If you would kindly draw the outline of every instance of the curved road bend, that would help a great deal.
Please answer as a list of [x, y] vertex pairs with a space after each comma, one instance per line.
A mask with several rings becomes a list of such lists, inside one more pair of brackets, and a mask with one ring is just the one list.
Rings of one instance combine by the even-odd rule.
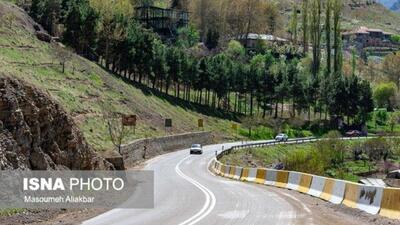
[[[216, 150], [220, 151], [223, 145], [205, 146], [203, 155], [196, 155], [190, 156], [188, 150], [179, 151], [160, 156], [148, 161], [145, 169], [155, 171], [155, 209], [114, 209], [84, 222], [85, 225], [106, 225], [110, 224], [131, 225], [192, 225], [196, 224], [213, 225], [235, 224], [240, 225], [313, 225], [338, 225], [337, 220], [344, 221], [339, 215], [321, 215], [318, 210], [312, 211], [295, 196], [301, 195], [296, 192], [290, 192], [290, 196], [285, 190], [261, 185], [244, 183], [215, 176], [208, 171], [207, 165], [214, 156]], [[347, 225], [359, 224], [355, 221], [340, 222]], [[224, 144], [225, 149], [234, 144]]]

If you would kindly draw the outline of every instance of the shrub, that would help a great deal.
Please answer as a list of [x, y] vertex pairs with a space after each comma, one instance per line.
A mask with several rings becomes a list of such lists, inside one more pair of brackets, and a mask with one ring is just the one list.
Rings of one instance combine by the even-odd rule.
[[378, 106], [387, 108], [389, 110], [393, 109], [393, 102], [392, 100], [395, 96], [397, 88], [395, 83], [391, 82], [389, 83], [383, 83], [378, 85], [374, 91], [373, 95], [375, 100], [376, 100]]
[[374, 139], [369, 139], [364, 142], [363, 147], [363, 152], [367, 155], [369, 160], [372, 161], [378, 161], [382, 159], [386, 160], [391, 154], [389, 145], [385, 138], [372, 138]]
[[375, 121], [377, 125], [384, 126], [385, 126], [388, 119], [388, 114], [386, 110], [385, 109], [383, 109], [378, 110], [374, 113], [375, 117]]

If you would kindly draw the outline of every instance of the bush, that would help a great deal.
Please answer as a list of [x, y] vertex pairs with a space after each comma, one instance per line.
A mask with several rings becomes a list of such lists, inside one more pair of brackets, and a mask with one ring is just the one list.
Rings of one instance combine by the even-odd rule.
[[392, 41], [396, 43], [400, 43], [400, 35], [392, 35], [391, 38]]
[[363, 147], [363, 151], [368, 157], [369, 161], [378, 161], [382, 159], [386, 160], [391, 154], [389, 145], [385, 138], [372, 138], [374, 139], [369, 139], [364, 142]]
[[283, 161], [286, 170], [297, 171], [301, 171], [306, 173], [310, 173], [319, 175], [323, 175], [325, 170], [326, 167], [327, 169], [327, 165], [325, 160], [319, 160], [321, 159], [320, 154], [317, 150], [313, 149], [309, 151], [307, 150], [302, 149], [294, 151], [288, 152], [287, 156], [286, 156]]
[[239, 128], [239, 134], [253, 140], [261, 140], [272, 139], [276, 136], [275, 135], [272, 129], [264, 126], [260, 126], [252, 128], [251, 136], [248, 129]]
[[388, 119], [388, 114], [386, 110], [387, 109], [382, 109], [378, 110], [374, 113], [375, 117], [375, 121], [377, 125], [381, 126], [385, 126]]
[[373, 95], [376, 102], [379, 107], [384, 107], [388, 109], [388, 110], [392, 110], [393, 108], [393, 98], [395, 97], [397, 88], [396, 84], [392, 82], [388, 83], [383, 83], [378, 85], [374, 91]]

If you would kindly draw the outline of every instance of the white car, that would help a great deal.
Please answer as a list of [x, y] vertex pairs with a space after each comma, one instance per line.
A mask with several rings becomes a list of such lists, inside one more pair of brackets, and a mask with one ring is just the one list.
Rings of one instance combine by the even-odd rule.
[[281, 133], [282, 134], [278, 134], [275, 138], [276, 141], [281, 141], [285, 142], [288, 141], [288, 135]]
[[192, 144], [191, 148], [190, 149], [190, 154], [201, 154], [203, 153], [202, 146], [201, 144]]

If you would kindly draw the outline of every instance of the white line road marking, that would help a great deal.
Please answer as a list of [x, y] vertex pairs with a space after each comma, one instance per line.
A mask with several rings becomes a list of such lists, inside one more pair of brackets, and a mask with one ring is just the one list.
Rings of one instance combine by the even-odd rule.
[[[300, 200], [293, 196], [289, 194], [283, 193], [282, 194], [288, 197], [301, 204], [303, 208], [308, 214], [312, 214], [311, 210], [302, 202]], [[313, 225], [313, 219], [311, 218], [309, 218], [309, 220], [308, 224]]]
[[288, 197], [301, 204], [303, 208], [307, 213], [311, 214], [311, 211], [305, 204], [295, 197], [289, 194], [283, 193], [282, 194]]
[[206, 200], [201, 210], [198, 212], [193, 216], [178, 225], [193, 225], [197, 223], [208, 215], [213, 209], [215, 207], [216, 201], [215, 195], [208, 189], [204, 186], [195, 180], [189, 177], [183, 173], [180, 169], [180, 165], [187, 159], [192, 156], [188, 156], [184, 158], [176, 165], [175, 170], [178, 175], [187, 181], [195, 186], [205, 194]]

